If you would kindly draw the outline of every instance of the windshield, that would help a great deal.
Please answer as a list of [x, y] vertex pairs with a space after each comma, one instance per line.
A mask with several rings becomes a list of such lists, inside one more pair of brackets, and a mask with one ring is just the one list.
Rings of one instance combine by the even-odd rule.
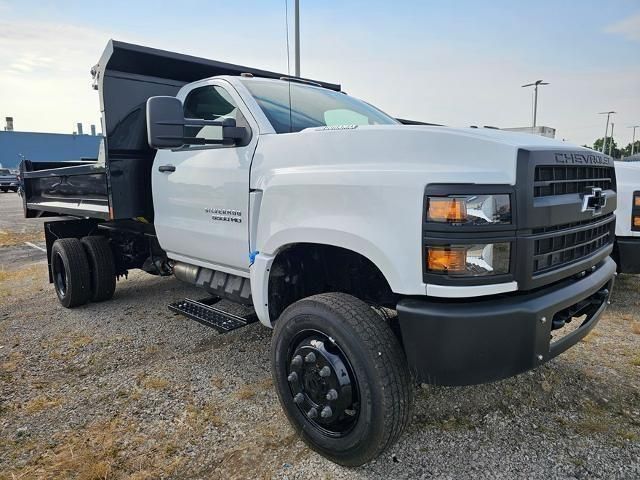
[[0, 175], [10, 175], [11, 173], [9, 169], [0, 169]]
[[[242, 81], [259, 105], [277, 133], [298, 132], [306, 128], [314, 127], [352, 125], [384, 125], [397, 124], [397, 121], [369, 104], [339, 92], [318, 87], [291, 82], [254, 79]], [[291, 102], [291, 113], [288, 109]]]

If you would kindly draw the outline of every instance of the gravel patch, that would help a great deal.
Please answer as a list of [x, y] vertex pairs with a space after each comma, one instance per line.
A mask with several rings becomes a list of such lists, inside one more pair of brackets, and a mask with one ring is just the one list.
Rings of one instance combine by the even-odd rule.
[[27, 478], [288, 478], [524, 478], [640, 478], [640, 302], [638, 277], [620, 276], [614, 294], [614, 303], [594, 331], [579, 345], [535, 371], [492, 384], [462, 388], [418, 387], [413, 421], [399, 443], [378, 460], [358, 469], [342, 469], [309, 450], [294, 434], [278, 404], [269, 373], [270, 331], [257, 323], [224, 335], [169, 311], [166, 305], [185, 296], [202, 297], [202, 293], [171, 278], [156, 278], [137, 271], [118, 283], [114, 300], [69, 310], [60, 307], [46, 277], [46, 264], [40, 263], [2, 278], [0, 316], [0, 479]]

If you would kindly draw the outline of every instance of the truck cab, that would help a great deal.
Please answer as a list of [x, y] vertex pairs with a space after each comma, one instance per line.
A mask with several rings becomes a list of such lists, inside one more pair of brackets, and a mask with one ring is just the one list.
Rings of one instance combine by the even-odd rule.
[[112, 297], [117, 277], [136, 267], [157, 275], [169, 275], [202, 288], [215, 299], [208, 304], [187, 299], [172, 304], [173, 309], [226, 332], [247, 320], [214, 307], [216, 298], [230, 299], [252, 310], [259, 322], [274, 329], [271, 360], [274, 383], [288, 420], [310, 446], [333, 461], [349, 466], [369, 462], [397, 440], [410, 418], [413, 382], [458, 386], [493, 381], [537, 367], [568, 349], [593, 329], [609, 301], [617, 266], [609, 256], [613, 249], [617, 187], [612, 159], [591, 150], [546, 138], [491, 129], [457, 128], [403, 123], [367, 103], [343, 93], [339, 85], [298, 78], [111, 41], [94, 70], [106, 135], [98, 161], [57, 168], [24, 162], [25, 216], [66, 216], [72, 218], [45, 224], [51, 281], [62, 304], [69, 307]]

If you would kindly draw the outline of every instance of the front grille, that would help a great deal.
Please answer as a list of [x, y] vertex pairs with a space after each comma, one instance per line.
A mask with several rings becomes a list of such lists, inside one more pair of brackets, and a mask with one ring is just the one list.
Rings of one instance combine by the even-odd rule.
[[588, 227], [575, 231], [564, 233], [560, 231], [555, 235], [545, 238], [534, 240], [534, 251], [533, 270], [535, 274], [559, 267], [573, 262], [591, 254], [611, 243], [612, 239], [611, 227], [613, 218], [608, 222], [602, 223], [601, 219], [597, 220], [598, 226]]
[[[548, 233], [552, 232], [585, 225], [592, 224], [595, 222], [594, 219], [587, 219], [589, 220], [578, 221], [570, 223], [559, 225], [542, 227], [533, 229], [532, 232], [534, 234], [539, 234]], [[614, 215], [613, 212], [608, 214], [600, 217], [595, 221], [600, 222], [609, 219], [613, 219]]]
[[613, 188], [614, 167], [592, 166], [554, 166], [538, 165], [535, 170], [534, 191], [534, 197], [542, 197], [568, 194], [583, 193], [587, 187], [597, 187], [605, 190]]

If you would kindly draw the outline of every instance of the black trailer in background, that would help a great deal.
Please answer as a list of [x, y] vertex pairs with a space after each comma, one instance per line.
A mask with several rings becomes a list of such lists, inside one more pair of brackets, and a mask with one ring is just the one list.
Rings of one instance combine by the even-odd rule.
[[[110, 40], [98, 62], [91, 70], [95, 87], [99, 92], [102, 127], [105, 134], [97, 162], [59, 162], [41, 163], [23, 162], [20, 169], [24, 179], [24, 205], [26, 217], [66, 215], [108, 220], [139, 219], [146, 223], [152, 223], [154, 215], [151, 191], [151, 169], [155, 151], [148, 146], [146, 127], [146, 100], [153, 96], [175, 96], [184, 84], [214, 76], [248, 73], [257, 77], [284, 78], [284, 74], [206, 59]], [[332, 90], [340, 91], [340, 85], [310, 80]]]

